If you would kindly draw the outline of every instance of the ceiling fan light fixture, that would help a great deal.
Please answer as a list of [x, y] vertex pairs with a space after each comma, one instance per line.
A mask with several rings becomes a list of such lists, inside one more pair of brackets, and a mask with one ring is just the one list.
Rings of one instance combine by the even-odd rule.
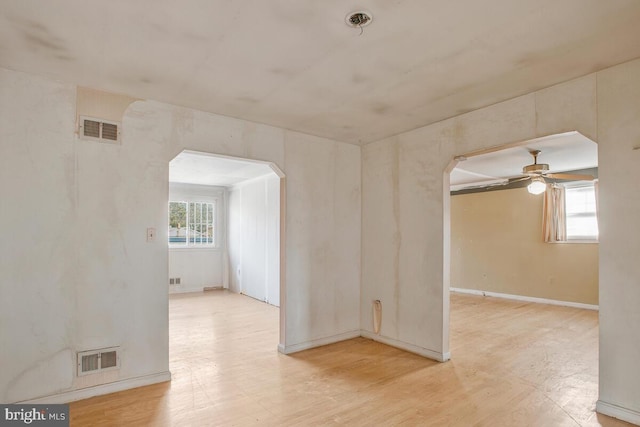
[[532, 194], [537, 195], [544, 193], [546, 190], [546, 184], [543, 178], [539, 177], [535, 177], [537, 178], [532, 178], [532, 181], [527, 187], [528, 192]]

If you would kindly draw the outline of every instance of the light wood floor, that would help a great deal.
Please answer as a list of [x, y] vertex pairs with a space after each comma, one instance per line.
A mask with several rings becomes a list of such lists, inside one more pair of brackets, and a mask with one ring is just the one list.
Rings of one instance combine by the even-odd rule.
[[277, 353], [278, 331], [278, 309], [243, 296], [220, 291], [170, 297], [170, 367], [173, 381], [76, 402], [70, 405], [71, 426], [151, 426], [338, 425], [361, 426], [403, 425], [414, 426], [616, 426], [630, 425], [593, 412], [597, 396], [597, 312], [455, 294], [451, 295], [451, 362], [439, 363], [368, 340], [359, 338], [287, 356]]

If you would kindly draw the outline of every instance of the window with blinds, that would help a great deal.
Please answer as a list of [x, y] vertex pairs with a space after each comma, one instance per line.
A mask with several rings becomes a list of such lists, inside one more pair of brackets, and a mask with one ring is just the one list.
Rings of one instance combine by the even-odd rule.
[[594, 183], [586, 183], [588, 184], [572, 185], [566, 186], [565, 193], [566, 230], [567, 240], [578, 240], [597, 241], [599, 232], [598, 228], [596, 196]]

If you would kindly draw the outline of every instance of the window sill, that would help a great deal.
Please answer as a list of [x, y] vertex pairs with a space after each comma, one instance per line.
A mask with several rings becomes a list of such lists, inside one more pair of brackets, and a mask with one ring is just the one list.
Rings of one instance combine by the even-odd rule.
[[555, 243], [568, 244], [598, 244], [599, 242], [598, 240], [588, 239], [573, 239], [562, 242], [557, 242]]
[[221, 251], [222, 249], [221, 247], [213, 246], [168, 246], [169, 251]]

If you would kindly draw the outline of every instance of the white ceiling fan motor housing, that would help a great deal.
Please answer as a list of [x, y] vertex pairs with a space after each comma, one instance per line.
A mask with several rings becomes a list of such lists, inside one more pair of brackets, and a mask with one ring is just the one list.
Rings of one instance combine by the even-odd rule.
[[523, 168], [523, 174], [536, 174], [543, 173], [549, 171], [549, 165], [547, 164], [539, 164], [535, 163], [535, 164], [528, 165], [524, 167]]

